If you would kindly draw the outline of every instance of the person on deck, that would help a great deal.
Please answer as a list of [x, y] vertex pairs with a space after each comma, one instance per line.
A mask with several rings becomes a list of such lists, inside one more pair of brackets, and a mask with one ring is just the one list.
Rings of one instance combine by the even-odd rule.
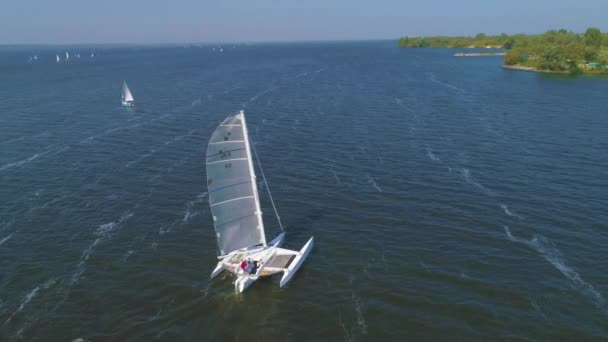
[[246, 266], [245, 271], [250, 274], [251, 274], [251, 271], [253, 267], [253, 264], [250, 258], [249, 258], [246, 263]]
[[247, 263], [248, 264], [246, 260], [244, 259], [243, 259], [240, 265], [240, 268], [244, 271], [246, 271], [247, 267]]
[[254, 261], [253, 264], [251, 271], [251, 274], [256, 274], [259, 266], [258, 261]]

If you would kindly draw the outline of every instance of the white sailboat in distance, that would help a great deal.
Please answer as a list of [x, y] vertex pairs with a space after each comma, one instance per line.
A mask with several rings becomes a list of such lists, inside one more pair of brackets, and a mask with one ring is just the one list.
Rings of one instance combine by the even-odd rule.
[[65, 55], [65, 61], [69, 61], [70, 57], [68, 52], [66, 50]]
[[123, 81], [122, 91], [122, 95], [121, 100], [122, 106], [129, 107], [135, 106], [134, 105], [134, 99], [128, 86], [126, 82], [127, 81]]
[[[258, 194], [256, 176], [254, 170], [250, 142], [243, 110], [239, 114], [227, 117], [214, 131], [208, 144], [206, 159], [208, 195], [219, 249], [219, 262], [211, 274], [212, 279], [225, 270], [237, 276], [234, 286], [237, 293], [241, 293], [258, 279], [278, 273], [283, 273], [280, 283], [281, 288], [288, 283], [303, 263], [313, 246], [312, 236], [299, 252], [281, 248], [286, 232], [281, 233], [269, 243], [267, 243]], [[283, 228], [269, 191], [269, 196], [281, 229]], [[262, 168], [260, 170], [268, 189]]]
[[60, 63], [60, 59], [59, 55], [56, 55], [56, 63]]

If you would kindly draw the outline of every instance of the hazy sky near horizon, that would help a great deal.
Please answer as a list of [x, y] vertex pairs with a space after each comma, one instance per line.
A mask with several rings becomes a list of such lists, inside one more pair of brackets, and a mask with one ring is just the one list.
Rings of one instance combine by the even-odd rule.
[[0, 44], [30, 44], [34, 43], [55, 44], [94, 43], [229, 42], [374, 39], [393, 39], [400, 36], [439, 35], [473, 35], [480, 32], [489, 34], [508, 33], [539, 33], [551, 29], [565, 28], [579, 33], [592, 26], [608, 32], [608, 0], [409, 0], [366, 1], [348, 0], [175, 0], [171, 1], [151, 0], [100, 0], [96, 1], [76, 0], [4, 0], [0, 6]]

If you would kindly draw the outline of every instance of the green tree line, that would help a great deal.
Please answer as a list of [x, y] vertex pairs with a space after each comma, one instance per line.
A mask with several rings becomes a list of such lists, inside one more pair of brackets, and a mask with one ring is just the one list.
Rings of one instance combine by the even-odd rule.
[[519, 65], [547, 71], [566, 72], [608, 72], [608, 33], [602, 33], [598, 28], [590, 28], [581, 34], [563, 29], [559, 30], [551, 30], [539, 35], [529, 35], [521, 34], [509, 35], [505, 34], [490, 36], [480, 33], [473, 37], [450, 37], [446, 36], [426, 37], [403, 37], [399, 39], [399, 46], [403, 48], [445, 47], [454, 48], [482, 48], [489, 47], [502, 48], [507, 50], [504, 61], [505, 65]]

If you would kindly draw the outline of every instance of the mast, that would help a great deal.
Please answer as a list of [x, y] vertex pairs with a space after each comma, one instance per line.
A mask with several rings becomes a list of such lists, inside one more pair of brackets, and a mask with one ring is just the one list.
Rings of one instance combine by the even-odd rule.
[[255, 197], [256, 214], [258, 222], [258, 228], [261, 232], [262, 239], [264, 247], [268, 246], [267, 245], [264, 227], [257, 186], [257, 183], [253, 164], [247, 126], [245, 119], [244, 111], [242, 109], [240, 112], [243, 128], [243, 133], [247, 156], [248, 164], [250, 170], [252, 190]]

